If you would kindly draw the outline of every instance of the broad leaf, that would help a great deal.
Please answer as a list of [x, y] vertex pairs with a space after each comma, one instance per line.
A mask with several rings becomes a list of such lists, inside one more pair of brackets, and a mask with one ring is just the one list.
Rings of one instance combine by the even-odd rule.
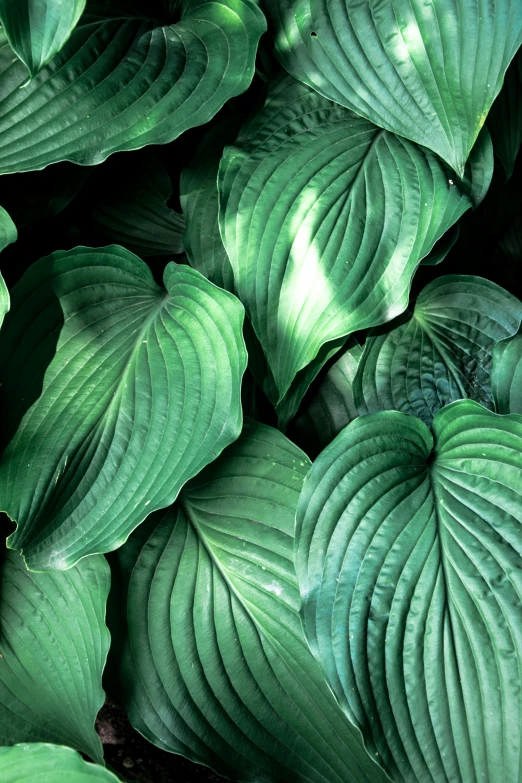
[[494, 100], [501, 88], [505, 72], [522, 41], [522, 6], [518, 0], [487, 0], [426, 3], [422, 0], [402, 0], [355, 2], [351, 0], [264, 0], [274, 30], [277, 54], [288, 71], [323, 95], [349, 108], [377, 125], [429, 148], [442, 157], [462, 176], [465, 163]]
[[170, 178], [157, 153], [149, 148], [134, 155], [134, 164], [123, 170], [122, 159], [113, 159], [100, 168], [91, 182], [94, 207], [92, 213], [94, 231], [106, 242], [120, 244], [141, 257], [158, 256], [172, 256], [183, 252], [182, 236], [184, 231], [184, 218], [166, 205], [174, 190]]
[[0, 206], [0, 252], [10, 244], [17, 240], [17, 230], [15, 225], [10, 216], [4, 208]]
[[503, 87], [491, 110], [488, 120], [488, 126], [492, 137], [495, 153], [504, 169], [506, 180], [512, 176], [517, 155], [522, 142], [522, 55], [520, 52], [515, 58], [508, 69]]
[[118, 783], [118, 778], [103, 767], [85, 762], [80, 755], [70, 748], [57, 745], [34, 743], [36, 744], [20, 744], [10, 748], [0, 748], [0, 767], [2, 771], [2, 783], [49, 783], [56, 783], [61, 780], [71, 783]]
[[442, 262], [456, 243], [459, 237], [459, 226], [457, 223], [443, 235], [435, 244], [432, 250], [421, 262], [421, 266], [435, 266]]
[[514, 337], [499, 342], [495, 348], [493, 356], [493, 368], [491, 382], [493, 398], [496, 412], [502, 414], [507, 414], [511, 413], [522, 414], [522, 328]]
[[416, 415], [429, 426], [440, 408], [457, 399], [474, 399], [489, 408], [493, 407], [491, 395], [491, 377], [493, 350], [497, 342], [516, 333], [522, 319], [522, 303], [502, 288], [484, 279], [472, 276], [449, 275], [438, 278], [425, 287], [417, 299], [413, 309], [392, 323], [369, 334], [354, 384], [355, 404], [361, 414], [373, 413], [384, 410], [397, 410]]
[[2, 325], [5, 314], [9, 311], [10, 302], [9, 293], [7, 287], [3, 278], [0, 273], [0, 326]]
[[207, 765], [234, 780], [337, 783], [385, 782], [386, 777], [363, 750], [360, 734], [341, 713], [307, 647], [298, 615], [299, 595], [293, 562], [294, 520], [299, 491], [310, 463], [301, 451], [276, 430], [248, 421], [239, 440], [184, 490], [176, 506], [149, 519], [117, 554], [128, 585], [126, 602], [128, 631], [122, 663], [122, 693], [133, 725], [157, 746]]
[[10, 45], [16, 54], [27, 67], [31, 76], [35, 75], [43, 66], [47, 64], [62, 47], [69, 38], [85, 7], [86, 0], [15, 0], [0, 0], [0, 21]]
[[229, 291], [234, 292], [234, 282], [232, 269], [220, 235], [218, 219], [218, 192], [217, 179], [219, 164], [225, 144], [234, 141], [238, 128], [238, 122], [234, 119], [227, 119], [218, 124], [207, 133], [190, 164], [182, 170], [180, 182], [180, 202], [186, 222], [186, 229], [183, 239], [185, 249], [191, 266], [199, 271], [213, 283]]
[[522, 608], [522, 416], [499, 416], [470, 401], [459, 401], [441, 410], [434, 419], [434, 437], [419, 419], [392, 411], [356, 419], [317, 458], [305, 483], [298, 509], [299, 546], [298, 561], [307, 635], [335, 694], [381, 758], [407, 781], [514, 783], [519, 780], [522, 755]]
[[389, 320], [406, 309], [411, 278], [420, 260], [428, 254], [435, 243], [470, 206], [470, 200], [438, 158], [430, 152], [383, 130], [315, 93], [310, 88], [287, 77], [273, 84], [265, 107], [241, 131], [234, 146], [226, 148], [219, 172], [221, 233], [234, 271], [235, 285], [267, 357], [281, 401], [296, 375], [315, 358], [323, 345], [357, 331]]
[[353, 383], [363, 351], [359, 344], [351, 337], [346, 349], [330, 368], [321, 382], [292, 424], [291, 435], [300, 446], [313, 458], [351, 421], [359, 415], [353, 397]]
[[[84, 559], [76, 566], [66, 571], [39, 573], [28, 572], [18, 553], [6, 551], [0, 566], [0, 745], [9, 745], [21, 742], [55, 742], [69, 745], [98, 761], [103, 761], [103, 748], [94, 728], [95, 718], [105, 699], [101, 681], [110, 642], [109, 633], [105, 625], [105, 611], [110, 582], [110, 572], [105, 559], [98, 555]], [[4, 782], [4, 768], [0, 760], [0, 779]]]
[[57, 253], [34, 264], [12, 292], [13, 303], [0, 340], [0, 361], [4, 367], [4, 421], [19, 425], [0, 462], [0, 506], [19, 525], [8, 541], [9, 547], [22, 550], [30, 569], [68, 568], [84, 555], [116, 549], [150, 512], [172, 504], [184, 483], [196, 474], [238, 436], [241, 428], [240, 385], [246, 359], [242, 334], [243, 308], [233, 296], [217, 288], [188, 266], [167, 265], [164, 275], [165, 289], [156, 285], [148, 266], [126, 250], [115, 246], [99, 250], [82, 248]]
[[116, 151], [136, 149], [148, 144], [163, 144], [171, 141], [187, 129], [207, 122], [228, 99], [243, 92], [251, 82], [258, 39], [265, 29], [264, 17], [253, 0], [181, 0], [181, 21], [172, 25], [132, 18], [105, 19], [79, 25], [65, 46], [29, 84], [20, 90], [26, 79], [26, 68], [14, 56], [4, 36], [0, 51], [0, 173], [40, 169], [52, 163], [65, 160], [90, 165], [100, 162]]

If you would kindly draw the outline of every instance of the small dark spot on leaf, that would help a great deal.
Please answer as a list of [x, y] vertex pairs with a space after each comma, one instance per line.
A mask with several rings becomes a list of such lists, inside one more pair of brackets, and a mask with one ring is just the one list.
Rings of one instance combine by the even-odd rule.
[[312, 31], [311, 34], [312, 37], [317, 37], [317, 33], [314, 31]]

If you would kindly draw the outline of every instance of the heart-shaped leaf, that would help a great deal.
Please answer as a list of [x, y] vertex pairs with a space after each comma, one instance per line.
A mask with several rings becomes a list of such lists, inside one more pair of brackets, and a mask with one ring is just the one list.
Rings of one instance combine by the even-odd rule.
[[522, 4], [517, 0], [487, 0], [426, 3], [422, 0], [368, 0], [364, 2], [349, 0], [265, 0], [266, 11], [274, 29], [277, 54], [288, 71], [323, 95], [349, 108], [377, 125], [429, 148], [442, 157], [462, 176], [465, 163], [494, 100], [501, 88], [505, 72], [522, 41]]
[[34, 76], [43, 66], [47, 64], [62, 47], [69, 38], [85, 8], [86, 0], [15, 0], [0, 0], [0, 21], [12, 49], [29, 70], [30, 75]]
[[118, 243], [141, 257], [178, 255], [183, 252], [182, 238], [185, 227], [183, 217], [166, 205], [173, 192], [172, 182], [158, 154], [149, 147], [134, 155], [135, 163], [130, 168], [126, 162], [125, 169], [119, 155], [98, 169], [91, 182], [94, 206], [92, 213], [94, 231], [106, 243]]
[[499, 783], [519, 780], [522, 728], [522, 416], [499, 416], [468, 400], [453, 403], [435, 415], [432, 434], [418, 418], [395, 412], [386, 412], [359, 418], [347, 426], [316, 460], [305, 482], [298, 509], [298, 566], [306, 630], [311, 646], [343, 708], [361, 728], [369, 746], [406, 781], [433, 781], [461, 783], [483, 780]]
[[429, 426], [437, 410], [455, 400], [470, 398], [492, 409], [491, 380], [493, 353], [496, 343], [514, 334], [522, 321], [522, 303], [502, 288], [484, 279], [472, 276], [450, 275], [438, 278], [425, 287], [417, 299], [414, 308], [396, 321], [370, 333], [354, 381], [355, 404], [361, 415], [386, 410], [397, 410], [416, 415]]
[[30, 569], [67, 568], [89, 553], [111, 551], [124, 542], [130, 533], [150, 512], [172, 504], [181, 487], [237, 437], [241, 429], [240, 385], [246, 362], [242, 333], [243, 309], [234, 296], [217, 288], [190, 267], [168, 263], [164, 275], [165, 289], [157, 286], [147, 265], [123, 248], [115, 246], [99, 250], [82, 248], [57, 253], [33, 265], [12, 293], [13, 304], [0, 338], [0, 363], [10, 371], [3, 373], [4, 421], [19, 425], [0, 462], [0, 505], [19, 525], [8, 541], [10, 547], [22, 550]]
[[258, 39], [265, 29], [264, 16], [253, 0], [181, 0], [181, 21], [175, 24], [161, 24], [134, 18], [103, 19], [79, 25], [63, 49], [22, 89], [27, 73], [22, 63], [16, 61], [3, 33], [0, 51], [0, 173], [40, 169], [52, 163], [65, 160], [90, 165], [101, 162], [113, 152], [170, 142], [186, 130], [209, 121], [227, 100], [245, 90], [251, 82]]
[[68, 783], [118, 783], [118, 778], [103, 767], [85, 762], [80, 755], [70, 748], [51, 744], [37, 743], [33, 744], [21, 744], [8, 748], [0, 748], [0, 767], [2, 771], [2, 783], [56, 783], [59, 779]]
[[522, 327], [517, 334], [512, 337], [499, 342], [495, 348], [493, 356], [493, 366], [491, 382], [492, 392], [496, 413], [507, 414], [511, 413], [522, 414]]
[[324, 98], [306, 86], [288, 77], [273, 83], [265, 107], [241, 131], [234, 146], [227, 147], [219, 170], [221, 234], [234, 271], [235, 286], [264, 350], [281, 401], [298, 372], [312, 362], [324, 344], [364, 328], [386, 322], [406, 308], [412, 275], [421, 259], [429, 253], [435, 243], [470, 205], [470, 198], [437, 157], [428, 151], [377, 127]]
[[[105, 625], [106, 602], [110, 584], [109, 568], [104, 558], [98, 555], [84, 559], [76, 566], [66, 571], [43, 573], [29, 572], [18, 553], [6, 551], [0, 563], [0, 745], [9, 745], [21, 742], [55, 742], [69, 745], [98, 761], [103, 762], [103, 748], [94, 728], [95, 718], [105, 699], [101, 683], [110, 641], [109, 633]], [[4, 762], [0, 759], [0, 779], [4, 782]]]
[[175, 507], [152, 516], [117, 554], [128, 587], [126, 599], [128, 631], [122, 662], [122, 696], [134, 726], [156, 745], [204, 764], [234, 780], [334, 783], [385, 782], [386, 776], [364, 751], [359, 733], [342, 714], [307, 647], [298, 614], [299, 596], [293, 561], [295, 511], [308, 460], [301, 451], [276, 430], [248, 421], [240, 438], [216, 462], [186, 487]]

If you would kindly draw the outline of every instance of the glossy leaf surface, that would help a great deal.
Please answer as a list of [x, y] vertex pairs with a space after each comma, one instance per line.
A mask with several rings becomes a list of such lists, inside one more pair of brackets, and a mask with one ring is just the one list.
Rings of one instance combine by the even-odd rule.
[[265, 18], [253, 0], [183, 0], [181, 21], [173, 25], [163, 25], [134, 18], [103, 19], [89, 24], [80, 24], [64, 47], [23, 90], [27, 71], [14, 57], [4, 35], [0, 46], [0, 173], [40, 169], [52, 163], [65, 160], [90, 165], [101, 162], [114, 152], [170, 142], [186, 130], [209, 121], [227, 100], [245, 90], [252, 80], [257, 43], [265, 28]]
[[518, 781], [521, 762], [522, 538], [522, 416], [497, 416], [471, 401], [458, 401], [436, 414], [432, 434], [418, 418], [391, 411], [359, 418], [344, 429], [316, 460], [305, 482], [298, 509], [298, 567], [307, 636], [336, 695], [380, 757], [407, 781], [450, 781], [464, 783], [486, 779], [493, 783]]
[[71, 783], [118, 783], [118, 778], [110, 772], [101, 766], [85, 762], [80, 755], [70, 748], [62, 746], [42, 743], [21, 744], [8, 748], [0, 748], [0, 767], [2, 771], [2, 783], [56, 783], [61, 780]]
[[426, 3], [422, 0], [371, 0], [361, 3], [350, 0], [267, 0], [265, 6], [275, 34], [277, 53], [288, 71], [323, 95], [349, 108], [377, 125], [429, 148], [442, 157], [462, 176], [465, 163], [494, 100], [501, 88], [505, 72], [522, 41], [522, 6], [518, 0], [487, 0]]
[[[26, 742], [55, 742], [69, 745], [98, 761], [103, 761], [103, 748], [94, 728], [95, 718], [105, 698], [101, 682], [110, 642], [109, 633], [105, 625], [105, 611], [110, 582], [109, 568], [104, 558], [99, 555], [83, 559], [78, 565], [66, 571], [43, 573], [29, 572], [18, 553], [6, 551], [0, 563], [0, 746]], [[0, 779], [4, 782], [4, 767], [0, 757]]]
[[[170, 178], [157, 153], [149, 148], [136, 153], [136, 166], [132, 166], [123, 172], [121, 166], [112, 168], [111, 161], [99, 170], [99, 176], [94, 178], [92, 185], [95, 198], [92, 214], [94, 231], [106, 243], [118, 243], [141, 257], [178, 255], [183, 252], [182, 238], [185, 227], [183, 217], [166, 205], [174, 190]], [[111, 181], [112, 170], [116, 177]]]
[[233, 296], [215, 287], [190, 267], [167, 264], [164, 275], [165, 289], [156, 285], [149, 268], [140, 259], [118, 246], [97, 250], [83, 248], [57, 253], [33, 265], [12, 293], [13, 304], [0, 339], [0, 361], [11, 369], [3, 388], [5, 421], [19, 425], [0, 462], [0, 495], [2, 507], [19, 526], [9, 539], [9, 547], [22, 550], [30, 569], [67, 568], [84, 555], [116, 549], [149, 513], [173, 503], [181, 487], [238, 436], [241, 428], [240, 385], [246, 362], [242, 332], [243, 308]]
[[496, 413], [507, 414], [511, 413], [522, 414], [522, 329], [511, 338], [499, 342], [495, 348], [493, 356], [492, 392]]
[[0, 21], [11, 47], [19, 58], [27, 67], [31, 76], [35, 75], [42, 67], [50, 61], [66, 42], [78, 22], [86, 4], [86, 0], [15, 0], [0, 0]]
[[122, 691], [133, 725], [156, 745], [207, 765], [233, 780], [338, 783], [384, 782], [386, 777], [363, 750], [360, 734], [341, 713], [307, 647], [298, 615], [299, 595], [293, 562], [295, 508], [309, 462], [301, 451], [276, 430], [248, 421], [239, 440], [183, 490], [177, 505], [150, 518], [117, 554], [128, 584], [127, 601], [128, 632], [122, 666]]
[[442, 407], [457, 399], [473, 399], [489, 408], [493, 407], [491, 395], [491, 377], [493, 353], [496, 343], [516, 333], [522, 319], [522, 303], [504, 289], [482, 278], [462, 275], [449, 275], [435, 279], [421, 292], [412, 310], [387, 326], [373, 332], [368, 337], [354, 384], [355, 403], [361, 415], [386, 410], [399, 410], [417, 416], [429, 426], [436, 412]]
[[470, 205], [469, 196], [459, 189], [453, 176], [432, 153], [383, 130], [315, 93], [310, 88], [287, 77], [273, 84], [265, 107], [242, 129], [234, 146], [227, 147], [219, 171], [221, 233], [233, 268], [236, 288], [266, 355], [281, 400], [299, 371], [308, 366], [324, 344], [354, 332], [389, 320], [406, 309], [411, 278], [421, 259], [429, 253], [435, 243]]

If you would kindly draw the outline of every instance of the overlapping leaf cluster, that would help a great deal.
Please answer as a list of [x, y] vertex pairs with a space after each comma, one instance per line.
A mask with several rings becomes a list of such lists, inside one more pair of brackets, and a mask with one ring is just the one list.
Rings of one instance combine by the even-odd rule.
[[115, 781], [94, 726], [107, 690], [144, 737], [163, 750], [205, 765], [230, 780], [305, 783], [519, 783], [522, 768], [522, 168], [517, 155], [522, 139], [522, 6], [518, 0], [259, 0], [0, 0], [0, 325], [0, 506], [6, 541], [0, 559], [0, 781]]

